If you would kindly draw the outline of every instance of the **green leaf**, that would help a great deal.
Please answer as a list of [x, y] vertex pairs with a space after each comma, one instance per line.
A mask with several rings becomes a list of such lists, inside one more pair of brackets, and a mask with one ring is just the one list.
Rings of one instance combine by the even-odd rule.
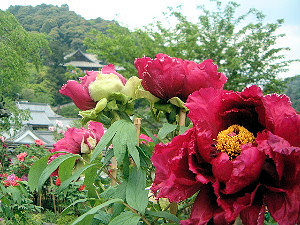
[[85, 176], [84, 184], [86, 185], [86, 189], [88, 190], [88, 197], [93, 198], [97, 198], [98, 196], [95, 185], [94, 184], [97, 174], [97, 168], [95, 167], [91, 167], [86, 171]]
[[60, 181], [64, 181], [69, 178], [72, 174], [73, 169], [76, 161], [78, 159], [74, 157], [67, 159], [63, 162], [61, 164], [59, 167], [60, 168], [59, 171], [59, 178], [62, 180]]
[[167, 135], [175, 130], [176, 130], [177, 126], [177, 125], [170, 124], [168, 123], [164, 123], [162, 127], [159, 131], [158, 133], [158, 137], [161, 139], [164, 139]]
[[56, 158], [49, 164], [48, 165], [41, 174], [40, 178], [38, 182], [37, 190], [41, 190], [43, 185], [50, 176], [61, 164], [62, 163], [66, 160], [70, 158], [80, 158], [80, 155], [68, 153], [69, 154], [62, 155]]
[[23, 195], [22, 197], [21, 193], [18, 187], [19, 186], [9, 186], [8, 188], [7, 186], [7, 190], [11, 195], [13, 200], [19, 204], [21, 204], [22, 200]]
[[[97, 211], [113, 203], [119, 202], [123, 202], [123, 200], [119, 199], [113, 199], [111, 200], [110, 200], [106, 202], [96, 206], [97, 207], [94, 207], [87, 212], [76, 219], [71, 225], [79, 224], [81, 224], [79, 223], [84, 224], [85, 221], [89, 219], [91, 215], [95, 215], [97, 212]], [[85, 224], [87, 224], [86, 222]]]
[[180, 135], [184, 133], [189, 129], [192, 127], [190, 127], [180, 126], [179, 129], [179, 133]]
[[48, 165], [48, 163], [49, 157], [57, 153], [53, 153], [43, 157], [37, 161], [31, 166], [28, 176], [28, 184], [30, 188], [31, 191], [33, 191], [37, 189], [38, 185], [41, 175], [44, 170]]
[[185, 106], [185, 104], [181, 99], [177, 97], [172, 97], [174, 98], [169, 99], [169, 102], [174, 105], [182, 109], [186, 112], [190, 110]]
[[129, 205], [143, 214], [148, 204], [148, 190], [145, 190], [146, 186], [146, 173], [140, 169], [138, 169], [135, 167], [130, 170], [129, 178], [127, 183], [126, 192], [126, 200]]
[[168, 212], [164, 211], [146, 211], [146, 214], [152, 216], [163, 218], [165, 218], [174, 222], [179, 223], [180, 221], [180, 219], [176, 216]]
[[121, 214], [113, 219], [109, 224], [110, 225], [137, 225], [140, 219], [140, 216], [129, 211], [128, 211], [121, 213]]
[[77, 200], [65, 208], [64, 209], [64, 210], [60, 213], [65, 214], [67, 213], [69, 208], [70, 208], [78, 203], [82, 203], [86, 202], [90, 200], [96, 200], [93, 198], [83, 198], [85, 199], [81, 199]]
[[140, 162], [139, 153], [136, 147], [138, 140], [137, 132], [136, 128], [133, 123], [127, 122], [125, 126], [124, 125], [124, 130], [122, 131], [123, 135], [125, 134], [127, 138], [126, 139], [126, 143], [128, 150], [129, 153], [132, 157], [135, 163], [138, 168], [140, 167]]
[[61, 186], [60, 187], [59, 185], [58, 192], [60, 192], [66, 188], [67, 188], [69, 184], [73, 181], [78, 179], [83, 172], [92, 167], [96, 165], [97, 164], [92, 164], [88, 165], [79, 169], [70, 177], [66, 180], [62, 182]]
[[122, 125], [127, 121], [121, 120], [114, 122], [111, 126], [105, 133], [96, 147], [93, 153], [91, 160], [91, 162], [96, 159], [97, 156], [102, 153], [102, 152], [105, 148], [110, 142], [113, 138], [119, 129], [120, 126], [124, 126]]
[[114, 151], [114, 155], [119, 163], [120, 165], [126, 153], [126, 138], [127, 136], [125, 132], [124, 134], [125, 129], [123, 129], [126, 123], [125, 122], [121, 124], [120, 124], [118, 128], [118, 130], [112, 140], [112, 143]]

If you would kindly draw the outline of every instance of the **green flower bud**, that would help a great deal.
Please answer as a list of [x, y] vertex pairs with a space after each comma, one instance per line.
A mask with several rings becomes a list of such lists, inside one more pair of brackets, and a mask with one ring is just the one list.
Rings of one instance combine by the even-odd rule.
[[104, 98], [108, 98], [113, 92], [120, 92], [123, 88], [124, 86], [122, 82], [118, 76], [114, 74], [99, 74], [96, 80], [89, 85], [89, 91], [90, 95], [94, 101], [99, 101]]

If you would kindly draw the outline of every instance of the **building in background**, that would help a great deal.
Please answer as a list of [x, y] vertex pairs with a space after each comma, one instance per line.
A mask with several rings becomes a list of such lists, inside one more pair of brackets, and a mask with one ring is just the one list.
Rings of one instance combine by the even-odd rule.
[[12, 137], [7, 137], [7, 141], [12, 145], [27, 144], [34, 144], [37, 140], [41, 140], [46, 143], [46, 147], [52, 147], [54, 143], [56, 143], [54, 131], [57, 127], [61, 130], [71, 127], [73, 122], [79, 119], [73, 118], [65, 118], [55, 113], [52, 109], [49, 104], [43, 103], [35, 103], [22, 101], [16, 103], [19, 108], [25, 110], [29, 110], [31, 117], [28, 121], [23, 121], [23, 127], [17, 134]]

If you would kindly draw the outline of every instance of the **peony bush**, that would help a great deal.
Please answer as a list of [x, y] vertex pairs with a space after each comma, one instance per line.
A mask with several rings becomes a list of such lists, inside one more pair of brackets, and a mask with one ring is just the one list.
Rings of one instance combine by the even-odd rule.
[[[138, 75], [127, 79], [117, 72], [114, 65], [105, 66], [101, 71], [89, 71], [80, 81], [70, 81], [61, 88], [60, 93], [69, 96], [81, 110], [83, 128], [69, 128], [65, 133], [63, 138], [56, 143], [48, 156], [41, 159], [32, 166], [29, 175], [29, 185], [32, 190], [39, 190], [50, 175], [57, 177], [58, 191], [62, 191], [75, 182], [81, 181], [80, 190], [87, 192], [87, 198], [74, 202], [66, 208], [66, 212], [77, 204], [88, 206], [72, 224], [107, 224], [111, 225], [128, 224], [174, 224], [191, 225], [214, 224], [233, 224], [238, 220], [247, 225], [268, 223], [271, 217], [279, 224], [300, 224], [300, 114], [293, 108], [288, 96], [278, 94], [264, 95], [260, 87], [253, 85], [240, 92], [223, 89], [228, 77], [220, 72], [211, 59], [198, 63], [173, 57], [160, 53], [155, 58], [145, 57], [134, 60]], [[137, 115], [136, 110], [142, 98], [148, 101], [147, 109], [159, 125], [158, 129], [146, 126], [143, 121], [149, 120], [148, 115]]]

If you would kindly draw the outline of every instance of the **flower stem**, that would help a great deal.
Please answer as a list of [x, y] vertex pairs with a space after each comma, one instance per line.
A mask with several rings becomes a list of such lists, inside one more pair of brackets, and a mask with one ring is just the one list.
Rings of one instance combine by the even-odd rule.
[[[182, 108], [180, 111], [178, 123], [179, 126], [185, 126], [186, 117], [186, 113]], [[170, 205], [170, 213], [173, 213], [171, 214], [176, 215], [178, 211], [178, 204], [175, 202], [171, 202]]]
[[151, 225], [151, 223], [143, 216], [136, 210], [127, 204], [128, 203], [123, 202], [124, 205], [128, 208], [134, 213], [140, 216], [143, 221], [148, 225]]

